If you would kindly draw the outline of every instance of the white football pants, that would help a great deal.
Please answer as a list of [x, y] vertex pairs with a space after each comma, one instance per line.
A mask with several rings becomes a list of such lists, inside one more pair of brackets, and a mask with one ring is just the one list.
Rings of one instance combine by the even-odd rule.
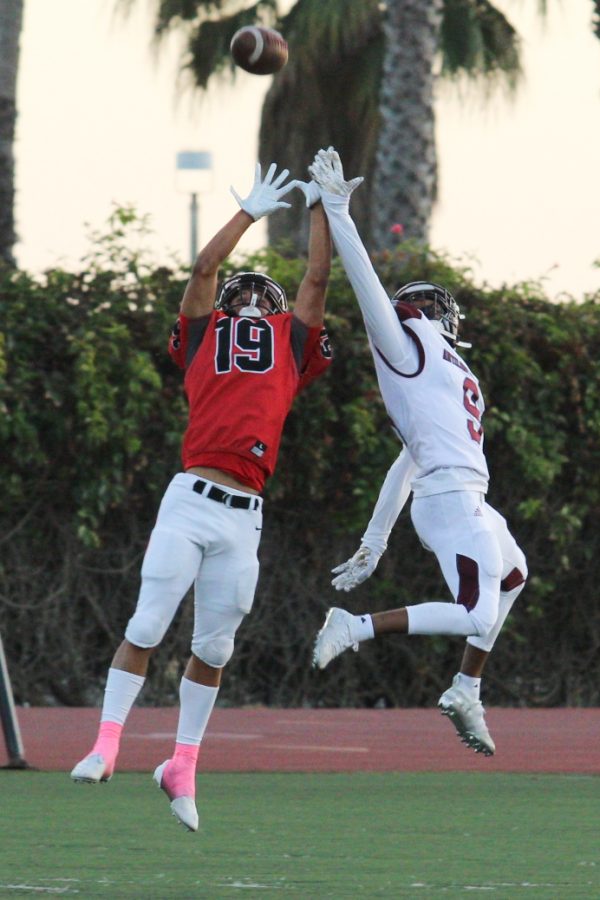
[[523, 553], [510, 533], [505, 519], [486, 502], [483, 494], [465, 491], [455, 491], [413, 499], [411, 510], [412, 521], [424, 547], [435, 553], [445, 580], [455, 600], [455, 605], [441, 602], [425, 603], [408, 607], [409, 633], [430, 634], [453, 634], [469, 636], [469, 643], [484, 650], [490, 650], [513, 603], [524, 585], [527, 574], [526, 560]]
[[[192, 652], [209, 665], [221, 669], [233, 654], [234, 636], [244, 616], [251, 610], [259, 572], [257, 553], [262, 529], [262, 500], [257, 497], [258, 509], [235, 509], [193, 491], [198, 476], [181, 472], [173, 478], [164, 495], [145, 555], [141, 571], [142, 583], [135, 612], [128, 624], [124, 637], [133, 644], [143, 648], [155, 647], [163, 638], [185, 594], [194, 584], [194, 628], [192, 642]], [[227, 487], [227, 493], [243, 497], [254, 496]]]

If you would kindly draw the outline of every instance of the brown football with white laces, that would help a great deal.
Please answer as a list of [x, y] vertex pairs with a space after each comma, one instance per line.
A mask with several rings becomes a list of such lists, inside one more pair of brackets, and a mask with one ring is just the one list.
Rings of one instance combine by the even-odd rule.
[[234, 34], [230, 44], [230, 51], [233, 59], [237, 66], [252, 74], [261, 75], [273, 74], [278, 71], [286, 64], [288, 57], [288, 45], [283, 36], [273, 29], [262, 26], [244, 26]]

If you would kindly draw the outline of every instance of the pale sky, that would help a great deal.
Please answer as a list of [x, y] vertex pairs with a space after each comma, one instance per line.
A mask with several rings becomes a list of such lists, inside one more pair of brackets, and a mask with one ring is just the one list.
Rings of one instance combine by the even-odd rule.
[[[73, 269], [89, 247], [86, 224], [101, 230], [115, 204], [133, 204], [141, 214], [148, 214], [154, 234], [149, 243], [157, 263], [168, 262], [174, 253], [186, 265], [189, 259], [189, 196], [176, 190], [175, 159], [180, 150], [204, 150], [213, 153], [212, 189], [200, 195], [200, 244], [238, 209], [228, 189], [232, 183], [243, 196], [250, 190], [256, 158], [261, 104], [270, 79], [240, 72], [234, 86], [224, 83], [213, 86], [206, 97], [175, 90], [180, 44], [173, 38], [156, 59], [151, 48], [152, 0], [138, 0], [130, 19], [114, 17], [115, 0], [26, 0], [20, 63], [16, 152], [17, 228], [20, 239], [15, 249], [19, 265], [34, 272], [57, 264]], [[487, 105], [471, 90], [466, 97], [456, 89], [442, 88], [436, 110], [441, 193], [432, 223], [431, 246], [471, 264], [477, 281], [495, 285], [542, 278], [549, 297], [600, 290], [600, 270], [592, 265], [600, 255], [600, 42], [591, 34], [591, 0], [550, 0], [546, 24], [539, 20], [537, 0], [497, 0], [523, 37], [526, 80], [514, 101], [497, 94]], [[239, 250], [248, 251], [264, 246], [266, 229], [258, 222], [241, 241]]]

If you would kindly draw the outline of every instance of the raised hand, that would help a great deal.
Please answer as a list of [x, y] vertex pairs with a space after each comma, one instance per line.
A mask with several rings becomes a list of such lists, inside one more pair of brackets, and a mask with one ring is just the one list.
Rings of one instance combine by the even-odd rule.
[[317, 152], [312, 164], [308, 167], [309, 173], [322, 190], [335, 194], [348, 197], [364, 181], [363, 177], [357, 177], [349, 181], [344, 180], [343, 167], [338, 153], [332, 146], [326, 150], [322, 149]]
[[283, 183], [289, 174], [289, 169], [284, 169], [274, 178], [277, 167], [276, 163], [271, 163], [264, 179], [262, 179], [261, 166], [258, 162], [256, 166], [254, 183], [251, 192], [243, 200], [232, 186], [229, 188], [241, 208], [256, 221], [260, 218], [280, 208], [288, 208], [292, 205], [280, 199], [295, 187], [295, 182]]

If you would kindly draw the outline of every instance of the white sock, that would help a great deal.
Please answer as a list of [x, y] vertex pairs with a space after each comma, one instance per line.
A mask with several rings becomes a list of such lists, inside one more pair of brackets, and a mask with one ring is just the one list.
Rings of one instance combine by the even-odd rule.
[[216, 700], [219, 688], [207, 686], [190, 680], [184, 676], [181, 680], [179, 692], [180, 700], [180, 710], [176, 740], [177, 743], [197, 745], [201, 743], [206, 728]]
[[359, 642], [375, 638], [374, 637], [374, 629], [371, 614], [362, 614], [353, 616], [353, 620], [351, 628], [353, 637]]
[[124, 725], [128, 715], [145, 681], [145, 677], [133, 674], [120, 669], [110, 668], [108, 673], [105, 690], [101, 718], [101, 722], [109, 721]]
[[481, 677], [472, 677], [459, 672], [457, 676], [458, 683], [463, 690], [472, 695], [478, 700], [480, 695]]

